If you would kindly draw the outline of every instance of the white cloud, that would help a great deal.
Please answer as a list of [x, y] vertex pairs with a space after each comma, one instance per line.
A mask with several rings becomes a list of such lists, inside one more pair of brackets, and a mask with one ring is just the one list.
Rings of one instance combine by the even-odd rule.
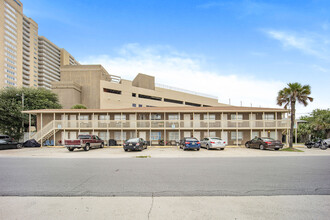
[[264, 32], [270, 37], [276, 40], [280, 41], [284, 48], [293, 48], [298, 50], [306, 54], [310, 55], [329, 61], [329, 56], [327, 47], [329, 43], [326, 37], [311, 33], [299, 34], [294, 33], [290, 32], [274, 30], [269, 30]]
[[156, 82], [162, 84], [212, 95], [219, 97], [219, 102], [228, 104], [230, 98], [232, 105], [240, 105], [241, 100], [244, 106], [250, 106], [252, 102], [254, 107], [264, 106], [265, 107], [276, 107], [276, 98], [277, 92], [285, 86], [285, 82], [260, 79], [257, 79], [252, 76], [242, 76], [238, 74], [221, 71], [215, 72], [206, 70], [202, 67], [203, 60], [197, 56], [191, 57], [172, 48], [167, 46], [153, 46], [143, 47], [138, 44], [127, 44], [118, 50], [117, 54], [113, 56], [106, 55], [94, 56], [88, 57], [80, 62], [83, 64], [102, 64], [110, 74], [118, 75], [125, 79], [132, 80], [138, 73], [142, 73], [155, 76]]

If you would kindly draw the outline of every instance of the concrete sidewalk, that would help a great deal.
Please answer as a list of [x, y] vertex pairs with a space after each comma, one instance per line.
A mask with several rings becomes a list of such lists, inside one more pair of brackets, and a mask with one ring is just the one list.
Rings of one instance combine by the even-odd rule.
[[155, 219], [159, 220], [178, 219], [253, 219], [289, 219], [298, 219], [302, 220], [307, 219], [319, 219], [317, 220], [329, 219], [330, 211], [330, 196], [253, 196], [249, 197], [245, 196], [243, 197], [0, 197], [0, 219], [4, 219], [8, 220], [15, 219], [37, 220], [46, 219], [50, 220], [65, 219], [77, 220], [88, 219]]

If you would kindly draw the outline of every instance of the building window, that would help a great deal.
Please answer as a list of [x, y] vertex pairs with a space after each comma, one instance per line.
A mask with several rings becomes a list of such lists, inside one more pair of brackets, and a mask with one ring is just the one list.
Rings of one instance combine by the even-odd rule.
[[168, 116], [169, 120], [179, 120], [179, 115], [177, 114], [169, 114]]
[[263, 119], [268, 120], [274, 120], [275, 118], [274, 119], [274, 114], [272, 113], [267, 113], [266, 115], [265, 113], [265, 118]]
[[132, 93], [132, 97], [136, 97], [136, 93]]
[[79, 118], [79, 120], [89, 120], [89, 115], [80, 115]]
[[161, 132], [151, 132], [151, 140], [161, 140]]
[[142, 104], [139, 104], [139, 107], [142, 107]]
[[126, 120], [126, 115], [117, 114], [114, 116], [114, 120]]
[[133, 102], [132, 107], [136, 107], [136, 104], [134, 103]]
[[151, 120], [161, 120], [161, 115], [159, 114], [154, 113], [156, 114], [151, 114]]
[[118, 90], [111, 89], [103, 88], [103, 91], [107, 93], [119, 94], [119, 96], [122, 92]]
[[164, 101], [167, 102], [179, 104], [183, 104], [183, 101], [182, 101], [171, 99], [164, 98]]
[[231, 114], [231, 120], [243, 120], [243, 115], [241, 114], [236, 114], [238, 115], [234, 114]]
[[235, 139], [239, 140], [243, 140], [243, 132], [239, 131], [240, 132], [231, 132], [231, 140], [237, 140]]
[[216, 118], [215, 114], [204, 114], [204, 120], [215, 120]]
[[172, 141], [179, 141], [179, 132], [169, 132], [169, 140]]
[[185, 102], [185, 105], [195, 106], [196, 107], [200, 107], [201, 105], [202, 104], [198, 104], [189, 102]]
[[152, 96], [139, 94], [138, 97], [141, 98], [153, 100], [160, 101], [163, 99], [160, 97]]

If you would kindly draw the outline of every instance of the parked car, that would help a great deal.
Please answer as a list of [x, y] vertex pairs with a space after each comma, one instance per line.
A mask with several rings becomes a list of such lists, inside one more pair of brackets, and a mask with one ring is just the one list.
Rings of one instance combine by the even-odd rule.
[[224, 150], [225, 146], [226, 146], [226, 142], [223, 140], [217, 137], [208, 137], [204, 138], [204, 139], [200, 141], [201, 147], [206, 148], [207, 150], [211, 149], [215, 149]]
[[180, 148], [184, 149], [182, 150], [192, 149], [196, 149], [198, 151], [200, 150], [201, 144], [197, 138], [191, 137], [187, 137], [183, 138], [180, 142]]
[[143, 149], [147, 149], [147, 142], [142, 138], [132, 138], [127, 140], [126, 140], [123, 145], [124, 150], [126, 151], [131, 150], [131, 151], [136, 150], [142, 151]]
[[14, 140], [14, 139], [7, 135], [0, 135], [0, 149], [19, 149], [23, 148], [23, 147], [22, 143], [20, 143]]
[[69, 151], [73, 151], [76, 147], [78, 149], [82, 148], [86, 151], [89, 151], [91, 147], [92, 148], [103, 148], [104, 146], [104, 141], [97, 136], [95, 135], [78, 135], [78, 139], [72, 140], [64, 140], [64, 145]]
[[248, 148], [258, 148], [262, 150], [269, 149], [280, 150], [278, 149], [283, 148], [283, 145], [281, 141], [272, 139], [272, 138], [267, 137], [263, 137], [259, 138], [257, 137], [251, 140], [246, 142], [245, 145]]

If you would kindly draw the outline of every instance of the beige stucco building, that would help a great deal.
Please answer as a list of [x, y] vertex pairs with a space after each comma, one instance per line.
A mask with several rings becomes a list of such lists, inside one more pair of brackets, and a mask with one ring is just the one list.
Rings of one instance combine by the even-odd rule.
[[52, 83], [52, 88], [54, 92], [58, 94], [60, 102], [67, 110], [76, 104], [83, 104], [88, 108], [99, 109], [120, 108], [145, 107], [178, 106], [178, 107], [187, 106], [205, 107], [214, 106], [227, 106], [226, 104], [218, 103], [218, 98], [209, 95], [196, 93], [171, 87], [155, 84], [155, 77], [143, 74], [138, 74], [133, 81], [122, 79], [119, 76], [109, 75], [105, 69], [100, 65], [80, 65], [76, 66], [61, 66], [61, 81]]
[[203, 107], [176, 107], [149, 107], [133, 108], [111, 109], [55, 109], [23, 111], [30, 115], [30, 120], [32, 114], [37, 116], [37, 132], [33, 134], [29, 132], [29, 138], [33, 138], [42, 143], [46, 141], [55, 143], [55, 145], [59, 145], [65, 139], [76, 139], [79, 134], [95, 134], [104, 140], [115, 139], [118, 144], [122, 144], [125, 139], [136, 137], [140, 137], [150, 142], [151, 145], [158, 145], [164, 143], [168, 145], [175, 145], [181, 138], [194, 136], [199, 139], [210, 136], [215, 137], [220, 137], [226, 141], [229, 145], [241, 145], [256, 136], [269, 137], [282, 140], [282, 133], [289, 129], [289, 121], [287, 117], [287, 110], [274, 108], [237, 107], [233, 106]]

